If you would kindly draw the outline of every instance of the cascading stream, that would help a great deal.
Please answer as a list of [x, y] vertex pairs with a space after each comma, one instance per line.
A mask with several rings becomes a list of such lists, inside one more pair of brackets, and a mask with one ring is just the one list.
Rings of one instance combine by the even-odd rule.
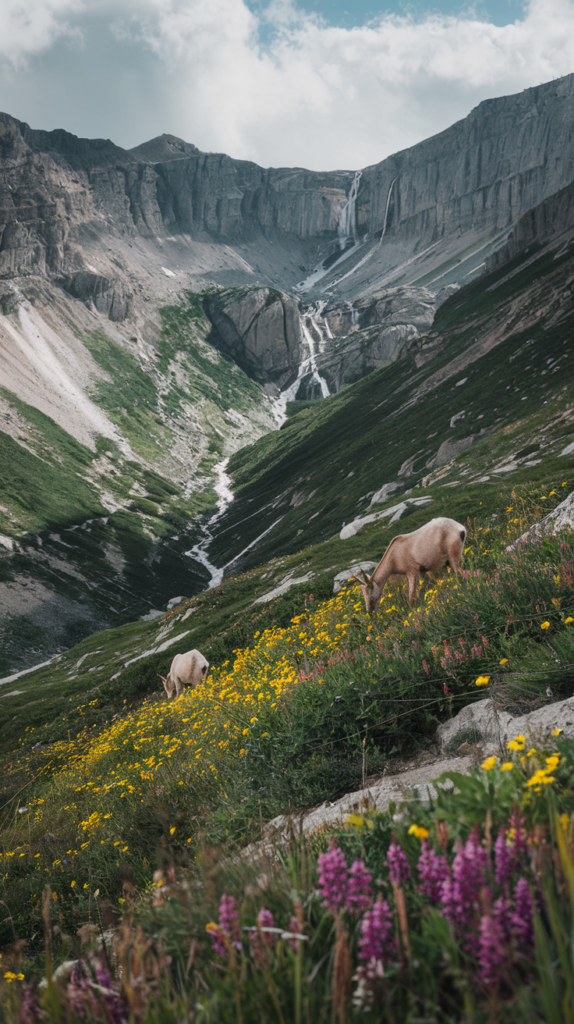
[[333, 337], [326, 321], [322, 316], [322, 311], [326, 304], [324, 301], [310, 305], [300, 317], [301, 330], [303, 343], [303, 357], [299, 365], [296, 379], [290, 386], [283, 391], [275, 401], [274, 414], [280, 426], [287, 418], [286, 408], [288, 402], [295, 400], [304, 379], [309, 376], [313, 382], [319, 385], [322, 397], [326, 398], [331, 394], [327, 382], [320, 374], [317, 366], [314, 334], [316, 334], [320, 353], [324, 351], [328, 343], [323, 334], [320, 321], [322, 321], [329, 338]]
[[226, 471], [229, 460], [228, 458], [213, 466], [216, 479], [214, 489], [218, 495], [217, 510], [202, 527], [203, 538], [184, 554], [195, 560], [205, 567], [210, 574], [210, 580], [206, 589], [210, 589], [219, 585], [223, 580], [224, 566], [220, 570], [211, 562], [208, 556], [208, 548], [213, 539], [213, 528], [233, 500], [233, 494], [230, 486], [231, 480]]

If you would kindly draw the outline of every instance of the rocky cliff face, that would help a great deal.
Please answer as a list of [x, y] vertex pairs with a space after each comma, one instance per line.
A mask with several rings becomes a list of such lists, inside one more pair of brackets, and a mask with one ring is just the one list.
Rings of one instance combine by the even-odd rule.
[[209, 340], [221, 351], [228, 355], [252, 377], [263, 383], [272, 383], [280, 390], [295, 379], [302, 356], [301, 323], [297, 303], [291, 296], [268, 288], [245, 288], [209, 293], [204, 297], [204, 307], [213, 325]]
[[507, 228], [527, 210], [574, 179], [574, 75], [511, 96], [484, 101], [465, 118], [438, 135], [364, 170], [361, 185], [363, 197], [358, 207], [359, 226], [375, 237], [384, 228], [387, 196], [393, 181], [386, 230], [389, 236], [433, 240], [457, 230]]
[[[178, 235], [200, 240], [253, 245], [257, 239], [281, 244], [302, 266], [295, 268], [278, 259], [273, 270], [285, 288], [295, 283], [294, 270], [304, 270], [323, 245], [334, 239], [353, 176], [351, 171], [318, 173], [301, 169], [265, 168], [220, 154], [205, 154], [173, 136], [162, 136], [127, 152], [107, 141], [79, 139], [63, 131], [38, 132], [6, 115], [0, 115], [0, 272], [3, 276], [37, 271], [69, 274], [81, 268], [76, 246], [109, 232], [152, 239]], [[446, 240], [473, 234], [475, 240], [507, 230], [522, 214], [571, 182], [574, 177], [574, 75], [515, 95], [481, 103], [469, 116], [438, 135], [363, 171], [356, 206], [358, 235], [379, 246], [366, 267], [357, 268], [352, 260], [345, 264], [346, 283], [340, 293], [359, 294], [377, 270], [398, 268], [402, 259], [436, 245], [441, 255]], [[335, 267], [329, 279], [336, 291], [341, 272]], [[125, 298], [119, 297], [109, 308], [125, 308]], [[251, 264], [246, 272], [257, 273]]]
[[542, 244], [563, 233], [571, 233], [574, 228], [574, 182], [534, 207], [520, 218], [509, 234], [505, 242], [487, 259], [487, 268], [491, 269], [507, 261], [534, 244]]
[[[331, 393], [392, 362], [409, 350], [411, 343], [431, 327], [438, 303], [435, 295], [427, 289], [402, 286], [397, 288], [379, 288], [361, 294], [352, 302], [331, 300], [328, 304], [318, 303], [325, 328], [319, 337], [316, 360], [318, 372], [326, 381]], [[309, 320], [311, 329], [320, 327], [317, 314]], [[326, 333], [330, 340], [326, 341]]]

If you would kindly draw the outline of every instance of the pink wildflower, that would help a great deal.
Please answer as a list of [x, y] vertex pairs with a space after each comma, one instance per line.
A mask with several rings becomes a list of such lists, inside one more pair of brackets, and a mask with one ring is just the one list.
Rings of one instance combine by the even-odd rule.
[[479, 928], [479, 974], [482, 981], [489, 988], [499, 989], [504, 978], [508, 971], [508, 967], [503, 934], [500, 924], [495, 917], [486, 914], [481, 917]]
[[366, 961], [382, 961], [390, 959], [395, 955], [396, 944], [392, 934], [393, 916], [387, 902], [379, 895], [371, 910], [367, 911], [363, 916], [360, 927], [359, 948], [359, 959]]
[[358, 859], [353, 862], [349, 873], [348, 888], [345, 907], [354, 912], [359, 912], [367, 909], [372, 903], [371, 876], [370, 872], [366, 869], [362, 860]]
[[533, 907], [531, 894], [527, 882], [524, 878], [520, 878], [515, 888], [515, 912], [511, 915], [512, 927], [514, 932], [520, 945], [528, 947], [532, 946], [534, 942], [533, 917]]
[[433, 848], [428, 845], [427, 841], [423, 840], [421, 853], [418, 863], [418, 869], [420, 882], [419, 891], [424, 892], [433, 904], [437, 904], [441, 898], [442, 884], [449, 876], [449, 870], [445, 857], [437, 854]]
[[510, 881], [512, 876], [515, 864], [514, 850], [507, 844], [505, 834], [501, 831], [498, 836], [495, 843], [495, 881], [499, 884], [506, 887]]
[[429, 670], [427, 662], [424, 658], [422, 661], [422, 666], [424, 670], [427, 675], [429, 674]]
[[344, 854], [339, 848], [335, 848], [326, 853], [320, 855], [318, 859], [319, 889], [323, 899], [323, 906], [329, 909], [331, 913], [336, 914], [345, 901], [347, 890], [347, 868]]
[[401, 886], [409, 879], [411, 874], [409, 865], [405, 854], [400, 845], [393, 841], [390, 846], [387, 855], [387, 865], [389, 869], [390, 880], [394, 885]]
[[480, 894], [485, 885], [485, 867], [487, 859], [487, 852], [480, 844], [475, 832], [470, 834], [464, 847], [459, 839], [457, 843], [457, 852], [452, 865], [452, 878], [444, 881], [442, 887], [442, 899], [445, 915], [457, 932], [467, 936], [467, 944], [473, 941], [473, 936], [476, 932], [477, 919], [480, 908]]
[[[293, 915], [290, 919], [289, 924], [289, 931], [294, 934], [300, 934], [300, 925], [297, 917]], [[288, 940], [289, 943], [294, 951], [297, 952], [299, 940], [293, 938]]]
[[[260, 928], [274, 928], [274, 920], [272, 912], [268, 910], [263, 906], [262, 906], [257, 916], [257, 923]], [[274, 946], [274, 938], [273, 933], [264, 933], [265, 940], [269, 946]]]
[[[221, 898], [219, 909], [219, 931], [229, 939], [234, 944], [236, 949], [241, 950], [241, 946], [239, 925], [236, 901], [233, 896], [228, 896], [224, 893]], [[212, 938], [218, 952], [216, 934], [212, 931]], [[221, 945], [221, 937], [219, 937], [219, 942]]]

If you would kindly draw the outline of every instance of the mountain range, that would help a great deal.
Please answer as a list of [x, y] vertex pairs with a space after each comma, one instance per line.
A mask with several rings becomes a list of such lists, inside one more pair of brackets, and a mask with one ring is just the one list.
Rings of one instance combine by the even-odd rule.
[[195, 595], [220, 576], [338, 539], [332, 570], [345, 568], [345, 544], [365, 527], [420, 515], [421, 498], [453, 495], [537, 472], [539, 466], [567, 467], [574, 446], [569, 369], [574, 267], [574, 75], [511, 96], [485, 102], [445, 132], [368, 168], [316, 173], [299, 168], [265, 169], [164, 135], [127, 152], [108, 141], [79, 139], [63, 131], [39, 132], [4, 113], [0, 122], [0, 672], [7, 674], [49, 658], [98, 630], [160, 614], [173, 595]]

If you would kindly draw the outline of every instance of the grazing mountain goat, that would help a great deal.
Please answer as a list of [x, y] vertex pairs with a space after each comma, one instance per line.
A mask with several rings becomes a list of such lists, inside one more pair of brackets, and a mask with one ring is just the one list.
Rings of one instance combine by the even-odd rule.
[[162, 680], [167, 696], [171, 698], [175, 689], [177, 698], [181, 695], [185, 686], [196, 687], [202, 683], [208, 675], [209, 663], [199, 651], [195, 649], [185, 653], [174, 655], [167, 677], [159, 676]]
[[467, 532], [464, 526], [450, 518], [438, 517], [409, 534], [396, 536], [389, 544], [381, 560], [370, 577], [364, 573], [356, 576], [364, 596], [367, 612], [372, 615], [377, 610], [385, 584], [391, 575], [398, 574], [406, 575], [409, 583], [409, 603], [413, 603], [416, 593], [418, 578], [428, 572], [442, 569], [448, 561], [455, 573], [459, 572]]

